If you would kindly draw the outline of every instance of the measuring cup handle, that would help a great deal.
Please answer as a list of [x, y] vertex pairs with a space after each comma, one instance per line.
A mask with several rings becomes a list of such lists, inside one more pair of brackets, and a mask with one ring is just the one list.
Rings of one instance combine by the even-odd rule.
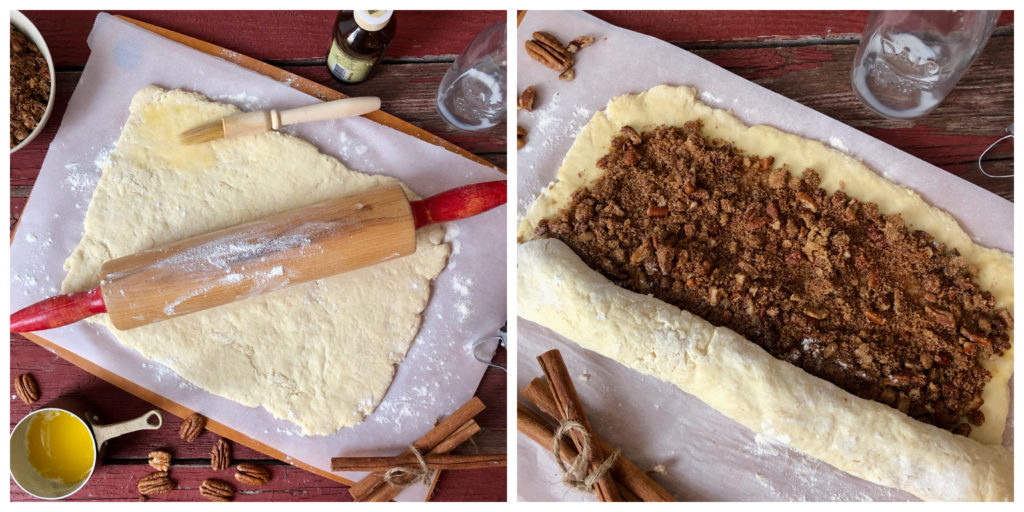
[[[125, 434], [141, 430], [147, 429], [151, 430], [161, 428], [163, 419], [162, 414], [157, 410], [152, 410], [137, 418], [118, 423], [107, 425], [94, 425], [93, 429], [96, 439], [97, 446], [101, 446], [107, 441]], [[149, 423], [149, 418], [156, 416], [157, 422], [155, 425]]]

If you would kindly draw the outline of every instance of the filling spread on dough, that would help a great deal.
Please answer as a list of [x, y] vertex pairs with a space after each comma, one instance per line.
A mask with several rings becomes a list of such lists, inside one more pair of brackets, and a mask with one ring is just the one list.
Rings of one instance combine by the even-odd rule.
[[1008, 350], [1012, 316], [971, 280], [978, 271], [926, 232], [908, 230], [899, 215], [882, 215], [874, 203], [857, 201], [839, 190], [829, 196], [811, 168], [796, 177], [770, 159], [743, 154], [724, 142], [704, 140], [699, 122], [690, 122], [681, 128], [663, 126], [641, 134], [627, 126], [612, 141], [610, 152], [596, 163], [605, 173], [593, 186], [577, 190], [569, 207], [538, 225], [537, 234], [561, 239], [592, 267], [623, 288], [653, 296], [740, 333], [772, 354], [863, 398], [885, 403], [919, 420], [963, 435], [984, 422], [982, 391], [992, 375], [978, 363]]

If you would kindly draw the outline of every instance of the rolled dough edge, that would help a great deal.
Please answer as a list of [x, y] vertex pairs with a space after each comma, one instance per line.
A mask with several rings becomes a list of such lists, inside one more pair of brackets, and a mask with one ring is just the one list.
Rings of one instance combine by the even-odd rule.
[[649, 296], [638, 294], [617, 286], [589, 267], [564, 243], [550, 238], [525, 242], [518, 247], [518, 312], [522, 318], [542, 325], [588, 349], [615, 360], [631, 368], [666, 381], [695, 396], [733, 420], [855, 476], [885, 486], [899, 488], [926, 500], [1003, 501], [1013, 500], [1013, 454], [1001, 446], [991, 446], [924, 424], [880, 403], [862, 399], [773, 356], [728, 328], [717, 328], [697, 316]]

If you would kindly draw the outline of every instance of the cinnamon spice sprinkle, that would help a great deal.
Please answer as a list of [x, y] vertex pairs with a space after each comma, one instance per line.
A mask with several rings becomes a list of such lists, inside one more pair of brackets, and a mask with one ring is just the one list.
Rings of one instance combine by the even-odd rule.
[[992, 376], [978, 362], [1001, 355], [1008, 349], [1013, 317], [972, 281], [978, 270], [926, 232], [907, 229], [900, 215], [883, 215], [874, 203], [857, 201], [840, 190], [830, 194], [820, 187], [819, 175], [809, 168], [797, 177], [768, 158], [746, 155], [724, 142], [704, 139], [700, 122], [690, 122], [681, 128], [663, 126], [641, 134], [627, 126], [612, 141], [610, 152], [597, 162], [606, 173], [592, 186], [577, 191], [570, 205], [538, 227], [537, 234], [557, 238], [569, 245], [586, 263], [622, 287], [653, 296], [694, 313], [716, 325], [731, 328], [781, 360], [787, 361], [860, 397], [887, 404], [919, 420], [964, 435], [983, 422], [981, 392]]

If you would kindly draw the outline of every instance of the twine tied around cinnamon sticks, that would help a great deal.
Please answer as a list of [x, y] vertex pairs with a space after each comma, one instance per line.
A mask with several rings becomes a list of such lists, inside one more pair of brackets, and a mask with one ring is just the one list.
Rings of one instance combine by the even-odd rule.
[[473, 418], [485, 409], [484, 404], [475, 397], [438, 423], [435, 427], [409, 446], [408, 450], [397, 456], [385, 457], [336, 457], [331, 459], [331, 471], [371, 471], [372, 473], [352, 485], [348, 490], [356, 501], [387, 501], [396, 497], [401, 490], [417, 483], [430, 484], [432, 472], [440, 470], [452, 470], [497, 467], [507, 467], [507, 457], [505, 453], [483, 454], [451, 454], [453, 450], [482, 429]]
[[413, 468], [402, 466], [390, 468], [384, 473], [383, 478], [386, 483], [393, 487], [404, 488], [409, 487], [418, 483], [430, 484], [430, 471], [427, 464], [419, 450], [414, 445], [410, 445], [408, 449], [416, 458], [421, 467]]
[[[591, 439], [589, 433], [581, 423], [574, 421], [568, 420], [561, 423], [553, 435], [552, 450], [555, 460], [562, 473], [562, 481], [577, 491], [594, 494], [593, 487], [611, 468], [615, 460], [620, 455], [620, 450], [616, 449], [604, 460], [596, 470], [590, 471]], [[571, 431], [576, 431], [580, 433], [582, 447], [578, 452], [572, 463], [569, 467], [563, 462], [561, 452], [561, 440]]]
[[[556, 458], [567, 463], [571, 467], [579, 464], [582, 468], [585, 460], [590, 467], [590, 474], [585, 479], [601, 501], [675, 501], [674, 497], [658, 484], [644, 471], [614, 449], [595, 432], [587, 419], [571, 378], [558, 350], [552, 350], [537, 357], [544, 374], [544, 378], [535, 378], [519, 392], [524, 400], [534, 406], [540, 413], [534, 411], [521, 403], [517, 404], [517, 427], [519, 431], [542, 446], [550, 446]], [[584, 428], [560, 428], [569, 421], [577, 423]], [[572, 443], [566, 442], [565, 437], [572, 438]]]

